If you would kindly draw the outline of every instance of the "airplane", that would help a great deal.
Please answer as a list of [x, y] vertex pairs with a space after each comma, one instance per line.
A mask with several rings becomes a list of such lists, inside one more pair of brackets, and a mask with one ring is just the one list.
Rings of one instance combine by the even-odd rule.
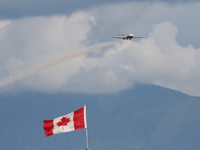
[[115, 38], [123, 39], [124, 41], [124, 39], [131, 40], [133, 38], [144, 38], [142, 37], [136, 37], [132, 34], [118, 34], [122, 36], [118, 37], [120, 36], [116, 37], [112, 37]]

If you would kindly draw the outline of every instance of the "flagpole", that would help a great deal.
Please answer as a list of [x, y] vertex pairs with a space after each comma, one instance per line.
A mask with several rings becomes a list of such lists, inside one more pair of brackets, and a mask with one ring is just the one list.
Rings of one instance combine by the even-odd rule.
[[88, 141], [88, 131], [86, 127], [86, 149], [89, 150]]
[[87, 122], [86, 115], [87, 117], [86, 112], [86, 105], [84, 105], [85, 109], [85, 119], [86, 129], [85, 127], [86, 135], [86, 150], [89, 150], [88, 137], [88, 131], [87, 126]]

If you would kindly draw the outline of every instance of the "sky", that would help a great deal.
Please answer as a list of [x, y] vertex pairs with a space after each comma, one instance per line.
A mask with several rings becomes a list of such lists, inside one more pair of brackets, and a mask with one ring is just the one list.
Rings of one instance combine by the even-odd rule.
[[[163, 0], [145, 1], [129, 1], [117, 2], [113, 0], [103, 1], [95, 1], [87, 0], [83, 2], [78, 0], [74, 1], [66, 1], [62, 0], [54, 1], [43, 1], [33, 0], [27, 1], [21, 0], [16, 2], [11, 0], [6, 1], [0, 1], [0, 67], [0, 94], [4, 94], [27, 91], [45, 93], [58, 93], [69, 92], [94, 94], [113, 93], [133, 87], [136, 83], [150, 83], [180, 91], [193, 96], [200, 96], [199, 90], [200, 88], [200, 45], [199, 41], [200, 29], [199, 31], [200, 21], [198, 15], [200, 12], [200, 1], [195, 0], [185, 1], [167, 1]], [[122, 33], [132, 33], [136, 36], [143, 36], [143, 39], [127, 40], [113, 39], [112, 37]], [[91, 47], [93, 52], [87, 52], [91, 50]]]

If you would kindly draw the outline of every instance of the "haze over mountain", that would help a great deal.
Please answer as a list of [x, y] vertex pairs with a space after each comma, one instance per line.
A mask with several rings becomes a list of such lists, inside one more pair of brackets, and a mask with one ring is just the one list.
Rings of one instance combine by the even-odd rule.
[[170, 150], [168, 149], [175, 150], [177, 149], [186, 150], [190, 149], [195, 150], [199, 150], [200, 146], [200, 132], [199, 128], [200, 124], [200, 112], [199, 108], [200, 102], [200, 97], [192, 97], [177, 91], [172, 90], [153, 85], [143, 85], [139, 84], [132, 88], [115, 94], [105, 94], [101, 95], [95, 94], [54, 94], [32, 93], [34, 92], [12, 95], [0, 95], [0, 116], [1, 120], [0, 129], [0, 149], [11, 150], [27, 150], [44, 149], [53, 150], [57, 149], [61, 150], [68, 149], [74, 150], [81, 149], [86, 147], [85, 140], [85, 130], [83, 129], [71, 132], [45, 137], [42, 126], [44, 119], [52, 119], [69, 113], [81, 107], [85, 104], [87, 105], [87, 117], [89, 137], [89, 148], [92, 150], [126, 149], [141, 150]]

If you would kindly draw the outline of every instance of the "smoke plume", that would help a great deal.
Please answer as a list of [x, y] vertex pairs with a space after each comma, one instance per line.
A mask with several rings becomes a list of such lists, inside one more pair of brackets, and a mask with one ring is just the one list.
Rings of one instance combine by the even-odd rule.
[[91, 52], [110, 46], [114, 44], [115, 43], [101, 43], [103, 44], [96, 45], [85, 49], [80, 51], [81, 52], [78, 52], [73, 55], [69, 56], [68, 55], [60, 58], [55, 59], [48, 63], [44, 64], [43, 64], [32, 70], [28, 71], [24, 73], [20, 73], [14, 76], [10, 76], [9, 78], [5, 79], [4, 80], [0, 82], [0, 87], [3, 87], [10, 84], [15, 82], [16, 81], [30, 76], [40, 72], [47, 69], [58, 65], [70, 60], [74, 59], [90, 52]]

